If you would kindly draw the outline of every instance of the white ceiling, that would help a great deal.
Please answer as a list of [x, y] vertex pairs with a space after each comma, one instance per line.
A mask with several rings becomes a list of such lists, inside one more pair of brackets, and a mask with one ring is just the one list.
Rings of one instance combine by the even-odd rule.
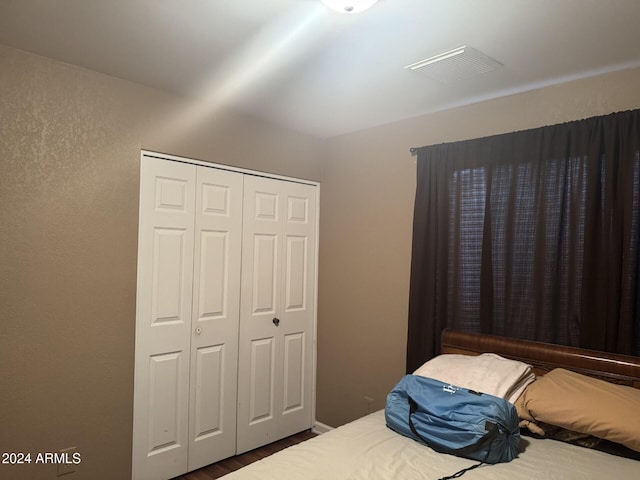
[[[206, 108], [235, 107], [317, 137], [329, 137], [444, 109], [620, 69], [640, 66], [640, 0], [381, 0], [368, 11], [353, 16], [329, 12], [319, 0], [0, 0], [0, 43], [171, 92], [198, 97]], [[472, 46], [505, 66], [497, 70], [447, 84], [402, 68], [406, 65], [462, 45]]]

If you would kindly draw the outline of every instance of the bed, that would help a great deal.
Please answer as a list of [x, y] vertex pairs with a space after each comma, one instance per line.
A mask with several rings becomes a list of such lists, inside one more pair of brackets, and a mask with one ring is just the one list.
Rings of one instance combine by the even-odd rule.
[[[224, 477], [229, 480], [259, 479], [264, 480], [336, 479], [353, 480], [438, 479], [473, 465], [478, 462], [436, 452], [410, 439], [391, 431], [385, 424], [384, 411], [378, 411], [259, 461]], [[479, 355], [488, 352], [530, 364], [538, 378], [533, 385], [556, 369], [560, 369], [630, 388], [640, 389], [640, 358], [488, 335], [445, 330], [442, 335], [441, 350], [443, 354]], [[511, 462], [482, 466], [465, 474], [464, 478], [471, 480], [493, 479], [571, 479], [640, 478], [640, 461], [615, 454], [553, 439], [522, 435], [519, 456]], [[627, 420], [640, 433], [640, 409]]]

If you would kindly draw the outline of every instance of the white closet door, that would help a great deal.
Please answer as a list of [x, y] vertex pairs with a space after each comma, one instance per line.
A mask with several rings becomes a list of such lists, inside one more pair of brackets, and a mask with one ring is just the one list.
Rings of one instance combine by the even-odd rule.
[[312, 419], [313, 354], [312, 344], [315, 309], [315, 262], [316, 190], [313, 186], [252, 176], [245, 177], [241, 311], [238, 380], [237, 454], [311, 427]]
[[283, 210], [282, 281], [280, 292], [280, 322], [279, 333], [282, 339], [279, 365], [281, 378], [283, 397], [280, 408], [279, 439], [312, 427], [313, 422], [314, 352], [313, 340], [315, 333], [316, 228], [316, 202], [317, 188], [309, 185], [286, 182]]
[[192, 344], [191, 363], [188, 471], [193, 470], [235, 454], [236, 440], [236, 416], [238, 337], [242, 227], [243, 175], [213, 168], [198, 167], [197, 174], [193, 308], [191, 331]]
[[135, 379], [133, 445], [133, 475], [136, 480], [170, 478], [186, 472], [187, 466], [188, 410], [193, 258], [195, 191], [195, 167], [174, 162], [143, 157], [141, 162], [141, 180], [139, 246], [138, 269], [138, 288], [135, 357]]

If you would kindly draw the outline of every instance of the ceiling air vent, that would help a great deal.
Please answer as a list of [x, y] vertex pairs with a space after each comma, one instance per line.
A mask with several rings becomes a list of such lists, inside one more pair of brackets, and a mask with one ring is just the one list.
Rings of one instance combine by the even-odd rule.
[[428, 76], [444, 83], [449, 83], [493, 71], [501, 67], [503, 65], [479, 51], [468, 46], [462, 46], [457, 48], [419, 61], [406, 66], [406, 69]]

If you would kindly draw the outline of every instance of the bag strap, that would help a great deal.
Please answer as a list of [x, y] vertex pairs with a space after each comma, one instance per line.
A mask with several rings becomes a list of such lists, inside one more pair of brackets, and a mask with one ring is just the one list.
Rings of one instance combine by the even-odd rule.
[[480, 450], [489, 443], [489, 448], [483, 460], [476, 464], [457, 472], [452, 475], [440, 478], [439, 480], [445, 480], [456, 479], [460, 477], [465, 473], [478, 467], [486, 463], [491, 450], [490, 444], [499, 432], [496, 424], [491, 422], [485, 422], [485, 430], [488, 432], [476, 442], [468, 446], [457, 449], [435, 448], [418, 432], [412, 420], [412, 416], [418, 409], [417, 403], [408, 395], [409, 407], [409, 426], [413, 434], [429, 447], [441, 453], [449, 453], [464, 456], [474, 452]]
[[467, 472], [481, 466], [486, 463], [482, 460], [481, 462], [464, 469], [461, 470], [449, 476], [443, 477], [437, 480], [447, 480], [456, 479], [460, 477], [466, 473]]
[[409, 411], [409, 427], [414, 435], [431, 448], [437, 451], [454, 454], [460, 456], [464, 456], [482, 449], [496, 438], [499, 432], [496, 424], [489, 421], [485, 422], [485, 430], [488, 432], [484, 435], [473, 444], [457, 449], [435, 448], [418, 432], [412, 420], [412, 415], [418, 411], [418, 405], [410, 396], [408, 398], [410, 408]]

